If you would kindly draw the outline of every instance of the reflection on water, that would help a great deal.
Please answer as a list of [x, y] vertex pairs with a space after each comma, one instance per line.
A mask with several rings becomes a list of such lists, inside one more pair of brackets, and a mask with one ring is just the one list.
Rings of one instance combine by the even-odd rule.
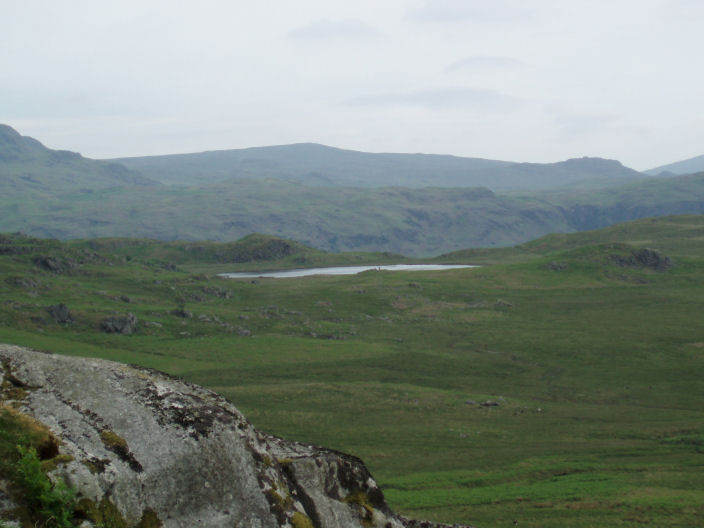
[[350, 275], [359, 273], [370, 270], [389, 271], [428, 271], [478, 267], [470, 265], [452, 265], [426, 264], [414, 265], [399, 264], [395, 265], [369, 266], [352, 266], [298, 269], [269, 272], [250, 272], [222, 273], [218, 276], [229, 278], [255, 278], [259, 277], [280, 278], [289, 278], [316, 275]]

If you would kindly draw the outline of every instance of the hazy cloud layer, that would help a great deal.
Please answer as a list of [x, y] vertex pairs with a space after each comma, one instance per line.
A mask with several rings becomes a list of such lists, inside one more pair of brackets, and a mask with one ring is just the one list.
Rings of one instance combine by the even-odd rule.
[[335, 20], [322, 19], [313, 22], [289, 32], [289, 37], [295, 39], [325, 40], [328, 39], [362, 39], [375, 38], [381, 36], [381, 32], [369, 25], [361, 21], [353, 19]]
[[485, 90], [470, 88], [442, 88], [404, 93], [390, 93], [362, 96], [349, 100], [348, 104], [354, 106], [412, 106], [421, 107], [432, 110], [439, 110], [471, 108], [494, 111], [501, 110], [510, 110], [520, 104], [520, 100], [493, 90]]
[[702, 154], [704, 69], [698, 67], [704, 43], [704, 0], [594, 0], [586, 3], [557, 0], [360, 0], [351, 3], [316, 0], [249, 2], [210, 0], [191, 2], [124, 0], [119, 2], [22, 0], [3, 2], [0, 25], [0, 121], [55, 148], [79, 151], [90, 158], [187, 152], [312, 141], [356, 150], [442, 153], [519, 161], [552, 161], [585, 155], [615, 158], [632, 167], [645, 169]]
[[524, 66], [523, 62], [513, 58], [496, 56], [470, 56], [459, 60], [449, 65], [445, 70], [449, 72], [460, 70], [483, 70], [487, 69], [516, 68]]
[[537, 9], [528, 7], [529, 2], [524, 2], [509, 0], [428, 0], [422, 7], [409, 10], [406, 17], [411, 20], [422, 22], [450, 23], [467, 21], [492, 22], [504, 22], [531, 17], [537, 13]]

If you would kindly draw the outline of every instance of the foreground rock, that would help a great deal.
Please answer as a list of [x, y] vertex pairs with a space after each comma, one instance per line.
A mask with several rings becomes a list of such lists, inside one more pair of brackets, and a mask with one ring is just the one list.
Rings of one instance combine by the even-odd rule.
[[256, 431], [234, 406], [213, 392], [152, 370], [100, 360], [51, 355], [8, 345], [0, 345], [1, 376], [7, 385], [22, 386], [19, 410], [47, 425], [60, 441], [60, 452], [74, 458], [60, 466], [53, 472], [78, 490], [83, 505], [113, 504], [130, 527], [155, 515], [164, 527], [309, 528], [346, 528], [375, 526], [381, 528], [440, 528], [448, 526], [408, 520], [390, 511], [380, 490], [361, 460], [343, 453], [284, 440]]

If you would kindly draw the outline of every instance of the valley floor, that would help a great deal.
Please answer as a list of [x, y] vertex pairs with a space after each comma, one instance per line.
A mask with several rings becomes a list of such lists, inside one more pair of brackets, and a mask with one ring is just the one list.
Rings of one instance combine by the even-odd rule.
[[[100, 357], [157, 368], [213, 389], [232, 400], [258, 428], [285, 437], [341, 450], [362, 458], [381, 485], [392, 508], [413, 517], [472, 524], [481, 528], [510, 526], [535, 527], [649, 526], [700, 527], [704, 514], [704, 330], [699, 319], [704, 310], [704, 223], [699, 216], [655, 224], [636, 223], [624, 228], [626, 245], [612, 242], [604, 231], [548, 238], [503, 257], [505, 262], [479, 268], [421, 272], [368, 272], [353, 276], [231, 280], [166, 268], [159, 263], [75, 249], [56, 243], [17, 241], [4, 245], [29, 248], [0, 256], [4, 279], [0, 284], [0, 340], [64, 354]], [[671, 258], [671, 267], [660, 272], [629, 259], [645, 245]], [[133, 335], [102, 333], [101, 320], [130, 313], [139, 319]], [[41, 268], [37, 254], [75, 263], [57, 274]], [[57, 322], [47, 309], [62, 303], [69, 308], [72, 322]]]

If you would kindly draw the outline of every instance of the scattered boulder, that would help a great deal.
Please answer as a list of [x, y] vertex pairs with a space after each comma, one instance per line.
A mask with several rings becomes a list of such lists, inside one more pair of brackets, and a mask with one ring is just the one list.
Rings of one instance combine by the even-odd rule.
[[[0, 344], [0, 377], [10, 374], [28, 389], [17, 410], [46, 425], [57, 438], [59, 452], [68, 460], [53, 469], [50, 476], [62, 479], [77, 491], [80, 504], [86, 505], [86, 513], [106, 505], [118, 520], [111, 526], [141, 526], [149, 511], [150, 525], [168, 528], [219, 528], [227, 526], [270, 528], [298, 527], [357, 528], [372, 526], [390, 528], [451, 528], [445, 525], [409, 520], [390, 511], [382, 492], [361, 460], [340, 452], [286, 440], [257, 431], [232, 404], [215, 393], [154, 370], [105, 361], [48, 354]], [[11, 505], [0, 500], [1, 514], [12, 519]], [[84, 526], [96, 526], [87, 520]]]
[[180, 307], [168, 312], [172, 315], [183, 318], [192, 318], [193, 316], [192, 312], [186, 310], [185, 308]]
[[646, 248], [631, 252], [630, 257], [624, 257], [613, 255], [609, 257], [611, 261], [617, 265], [624, 267], [639, 268], [646, 268], [661, 272], [669, 270], [672, 266], [672, 262], [670, 258], [652, 249]]
[[204, 293], [223, 299], [230, 299], [232, 296], [232, 292], [216, 287], [203, 286], [201, 289]]
[[73, 319], [71, 314], [68, 308], [65, 304], [61, 303], [60, 304], [49, 306], [47, 310], [54, 320], [58, 323], [72, 323]]
[[46, 271], [57, 274], [65, 272], [75, 267], [76, 263], [70, 259], [64, 259], [51, 256], [35, 256], [32, 260], [33, 263], [40, 268]]
[[125, 317], [109, 317], [103, 320], [100, 325], [101, 330], [106, 333], [117, 333], [125, 335], [132, 335], [136, 330], [138, 321], [135, 315], [129, 312]]
[[545, 266], [551, 271], [563, 271], [567, 269], [568, 267], [567, 263], [552, 261]]
[[35, 290], [41, 286], [41, 281], [32, 278], [26, 277], [18, 277], [6, 277], [5, 281], [8, 285], [13, 286], [21, 287], [30, 290]]

